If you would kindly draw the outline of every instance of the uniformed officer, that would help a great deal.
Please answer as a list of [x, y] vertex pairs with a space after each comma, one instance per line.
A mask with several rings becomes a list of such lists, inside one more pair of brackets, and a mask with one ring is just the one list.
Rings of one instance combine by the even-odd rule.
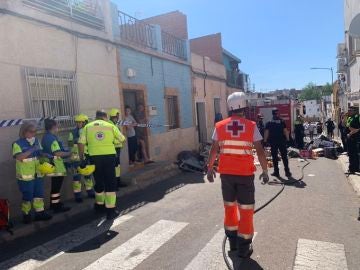
[[79, 153], [81, 161], [81, 167], [86, 167], [86, 162], [84, 159], [84, 146], [87, 145], [89, 157], [91, 162], [95, 167], [94, 177], [95, 179], [95, 210], [98, 212], [106, 212], [107, 216], [107, 219], [115, 219], [119, 214], [116, 210], [116, 193], [117, 185], [115, 175], [116, 154], [115, 143], [119, 141], [124, 142], [125, 138], [117, 127], [111, 123], [108, 122], [106, 113], [102, 111], [96, 111], [96, 120], [86, 125], [81, 133], [79, 143]]
[[294, 124], [294, 128], [296, 147], [299, 149], [303, 149], [304, 147], [304, 142], [305, 132], [303, 120], [301, 116], [299, 115], [297, 119]]
[[354, 174], [359, 171], [359, 161], [358, 152], [359, 154], [358, 144], [360, 137], [359, 128], [360, 130], [359, 108], [354, 106], [351, 106], [348, 113], [349, 116], [346, 123], [347, 129], [347, 143], [348, 147], [349, 163], [349, 169], [347, 173], [350, 174]]
[[229, 239], [231, 252], [237, 250], [239, 256], [243, 258], [251, 257], [252, 251], [252, 240], [254, 232], [253, 220], [255, 199], [254, 174], [256, 169], [252, 152], [253, 145], [255, 148], [263, 171], [260, 177], [266, 184], [269, 180], [267, 169], [267, 163], [264, 150], [261, 143], [262, 137], [257, 127], [255, 122], [248, 120], [244, 118], [244, 110], [247, 106], [247, 102], [246, 95], [241, 92], [235, 92], [229, 96], [227, 101], [231, 116], [224, 120], [217, 123], [213, 135], [213, 144], [210, 152], [207, 177], [209, 182], [213, 182], [215, 174], [213, 167], [218, 153], [220, 151], [218, 171], [220, 175], [222, 186], [222, 193], [224, 202], [225, 214], [224, 226], [225, 232]]
[[273, 161], [274, 169], [274, 173], [270, 175], [277, 177], [280, 177], [278, 163], [278, 152], [280, 152], [284, 166], [286, 176], [291, 177], [292, 175], [289, 168], [287, 152], [287, 142], [288, 144], [290, 139], [289, 137], [289, 133], [287, 129], [284, 121], [279, 117], [279, 112], [277, 108], [272, 111], [273, 119], [266, 124], [265, 131], [264, 143], [269, 143], [271, 147], [271, 152]]
[[[120, 142], [120, 141], [115, 143], [116, 157], [116, 161], [115, 174], [118, 188], [124, 187], [128, 186], [126, 184], [121, 182], [121, 161], [120, 163], [121, 149], [123, 148], [124, 142]], [[109, 114], [109, 118], [111, 122], [112, 123], [116, 126], [118, 127], [118, 123], [120, 118], [120, 110], [115, 108], [114, 108], [110, 110]]]

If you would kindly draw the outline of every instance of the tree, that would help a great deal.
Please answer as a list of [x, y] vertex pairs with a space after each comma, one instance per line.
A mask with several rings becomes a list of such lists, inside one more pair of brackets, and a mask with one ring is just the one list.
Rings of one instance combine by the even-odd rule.
[[328, 96], [332, 94], [332, 88], [331, 84], [327, 83], [326, 85], [322, 86], [317, 86], [315, 83], [311, 82], [310, 82], [303, 88], [301, 93], [300, 96], [300, 100], [320, 100], [322, 96]]

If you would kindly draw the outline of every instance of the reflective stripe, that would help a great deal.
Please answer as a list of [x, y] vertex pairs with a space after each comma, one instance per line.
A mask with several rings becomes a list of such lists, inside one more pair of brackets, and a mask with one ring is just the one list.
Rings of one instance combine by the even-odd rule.
[[222, 141], [218, 144], [221, 146], [240, 146], [251, 147], [251, 148], [253, 147], [253, 143], [251, 142], [245, 141], [229, 140], [224, 140], [226, 141]]
[[238, 226], [224, 226], [225, 230], [232, 231], [238, 231]]
[[224, 205], [229, 206], [233, 206], [238, 204], [235, 202], [230, 202], [224, 201]]
[[30, 158], [24, 159], [20, 162], [27, 163], [32, 162], [37, 160], [37, 159], [35, 156], [34, 158]]
[[47, 176], [52, 177], [61, 176], [65, 176], [65, 174], [63, 173], [54, 173], [50, 174], [47, 174]]
[[56, 198], [56, 197], [60, 197], [60, 193], [55, 193], [57, 194], [51, 194], [51, 197]]
[[222, 154], [226, 154], [243, 155], [252, 155], [252, 150], [236, 149], [221, 149], [220, 152]]
[[62, 159], [62, 158], [58, 156], [54, 156], [53, 160], [54, 159], [55, 160]]
[[56, 199], [58, 200], [51, 200], [51, 203], [59, 203], [60, 201], [60, 199]]
[[35, 175], [17, 175], [17, 178], [20, 180], [26, 180], [24, 181], [28, 180], [32, 180], [35, 179]]

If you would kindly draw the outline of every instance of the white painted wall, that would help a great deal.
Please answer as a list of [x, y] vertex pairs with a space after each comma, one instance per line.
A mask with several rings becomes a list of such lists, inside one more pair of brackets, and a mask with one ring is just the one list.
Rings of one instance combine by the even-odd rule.
[[319, 118], [321, 115], [321, 104], [317, 104], [319, 103], [315, 100], [307, 100], [309, 101], [304, 101], [303, 104], [306, 108], [306, 114], [303, 115], [306, 117], [314, 117]]

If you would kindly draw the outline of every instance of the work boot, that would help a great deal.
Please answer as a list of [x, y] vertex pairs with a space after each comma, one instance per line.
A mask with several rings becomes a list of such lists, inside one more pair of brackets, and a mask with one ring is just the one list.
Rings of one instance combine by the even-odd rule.
[[117, 218], [120, 214], [121, 213], [114, 208], [108, 208], [106, 209], [107, 215], [107, 220], [113, 220]]
[[42, 211], [35, 214], [35, 221], [47, 221], [53, 218], [52, 217], [52, 216], [44, 211]]
[[280, 175], [278, 171], [275, 171], [270, 175], [278, 178], [280, 177]]
[[94, 199], [95, 197], [95, 191], [92, 189], [87, 191], [88, 198]]
[[288, 170], [286, 170], [285, 173], [286, 177], [290, 178], [292, 175], [290, 171]]
[[238, 256], [241, 258], [250, 258], [253, 252], [252, 243], [252, 239], [246, 239], [239, 237], [238, 238]]
[[81, 197], [77, 197], [76, 199], [75, 197], [75, 202], [78, 203], [83, 203], [83, 199]]
[[32, 218], [31, 214], [24, 214], [23, 217], [23, 224], [30, 224], [32, 222]]
[[106, 210], [105, 205], [100, 205], [95, 203], [94, 206], [94, 208], [95, 212], [100, 213], [105, 213]]
[[51, 205], [50, 209], [51, 208], [55, 214], [59, 213], [63, 213], [68, 211], [71, 210], [71, 207], [66, 206], [65, 207], [63, 203], [58, 203]]
[[230, 246], [230, 251], [236, 251], [238, 249], [237, 238], [238, 237], [228, 237]]

